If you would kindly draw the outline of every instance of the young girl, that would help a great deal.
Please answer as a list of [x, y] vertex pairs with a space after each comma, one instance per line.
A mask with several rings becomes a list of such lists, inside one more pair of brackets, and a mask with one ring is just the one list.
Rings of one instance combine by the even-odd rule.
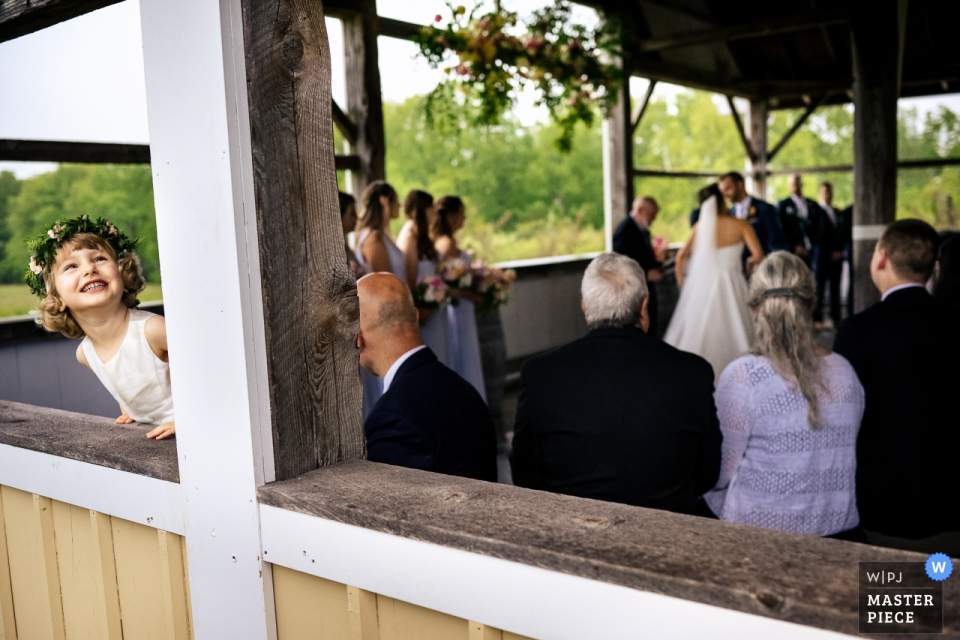
[[150, 438], [163, 439], [175, 433], [174, 408], [172, 400], [164, 317], [134, 308], [138, 305], [137, 294], [145, 288], [139, 257], [135, 252], [137, 241], [131, 240], [105, 219], [92, 220], [86, 215], [63, 222], [56, 222], [41, 236], [28, 243], [33, 252], [26, 279], [33, 292], [40, 297], [38, 323], [49, 331], [61, 333], [70, 338], [83, 338], [76, 355], [79, 362], [92, 370], [120, 405], [121, 415], [115, 423], [124, 424], [139, 422], [158, 426], [145, 435]]

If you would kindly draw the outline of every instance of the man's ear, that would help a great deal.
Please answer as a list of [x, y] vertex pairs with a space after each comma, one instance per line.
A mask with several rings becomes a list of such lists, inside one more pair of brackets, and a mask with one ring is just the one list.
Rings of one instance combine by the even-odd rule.
[[648, 309], [648, 304], [649, 296], [643, 299], [641, 311], [640, 322], [640, 327], [644, 333], [648, 332], [650, 324]]
[[357, 345], [358, 349], [362, 351], [365, 347], [365, 342], [362, 331], [361, 330], [358, 334], [357, 341]]
[[877, 269], [882, 270], [887, 268], [887, 257], [886, 253], [884, 249], [878, 247], [876, 250], [878, 256], [877, 261]]

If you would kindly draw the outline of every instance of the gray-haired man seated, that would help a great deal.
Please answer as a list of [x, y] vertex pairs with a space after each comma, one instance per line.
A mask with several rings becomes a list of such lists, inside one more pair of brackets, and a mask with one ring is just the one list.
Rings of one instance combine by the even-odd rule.
[[713, 398], [714, 371], [704, 359], [648, 337], [647, 284], [638, 262], [625, 256], [605, 252], [588, 266], [582, 282], [582, 307], [590, 330], [587, 336], [547, 354], [531, 359], [523, 366], [511, 462], [515, 485], [559, 493], [685, 513], [700, 513], [704, 506], [699, 496], [714, 486], [719, 476], [721, 435]]

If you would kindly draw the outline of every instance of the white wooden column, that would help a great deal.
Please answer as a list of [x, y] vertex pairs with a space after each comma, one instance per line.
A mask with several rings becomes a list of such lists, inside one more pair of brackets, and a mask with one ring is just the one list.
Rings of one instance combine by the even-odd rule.
[[261, 557], [257, 487], [273, 479], [273, 458], [254, 201], [240, 0], [140, 0], [150, 139], [158, 234], [177, 429], [178, 448], [194, 625], [197, 638], [276, 638], [271, 572]]

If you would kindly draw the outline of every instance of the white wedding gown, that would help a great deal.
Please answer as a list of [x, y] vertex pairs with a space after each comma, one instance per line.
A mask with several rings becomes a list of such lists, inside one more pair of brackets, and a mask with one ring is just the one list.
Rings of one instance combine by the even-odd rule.
[[747, 305], [748, 287], [741, 270], [741, 257], [744, 247], [743, 242], [721, 248], [716, 247], [717, 208], [715, 199], [709, 199], [701, 209], [696, 243], [687, 270], [686, 282], [663, 340], [679, 349], [697, 354], [706, 359], [713, 367], [716, 381], [725, 367], [749, 350], [753, 337], [753, 325], [751, 313]]

